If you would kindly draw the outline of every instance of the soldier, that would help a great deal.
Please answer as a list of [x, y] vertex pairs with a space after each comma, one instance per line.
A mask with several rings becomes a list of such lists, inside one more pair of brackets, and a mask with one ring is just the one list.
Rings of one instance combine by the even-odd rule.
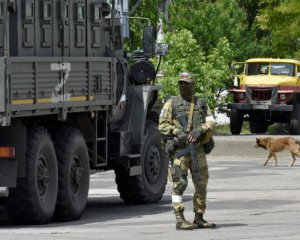
[[[178, 81], [180, 96], [173, 96], [165, 103], [160, 115], [159, 124], [159, 129], [164, 136], [172, 140], [167, 142], [166, 147], [166, 151], [172, 160], [170, 170], [171, 178], [173, 182], [172, 201], [172, 205], [176, 218], [176, 229], [181, 230], [191, 230], [197, 228], [214, 228], [216, 224], [207, 222], [203, 217], [206, 207], [206, 199], [208, 178], [209, 178], [206, 154], [210, 152], [214, 146], [211, 132], [215, 124], [214, 119], [208, 106], [205, 101], [194, 96], [194, 87], [195, 85], [192, 73], [180, 73]], [[188, 169], [190, 169], [195, 190], [193, 201], [195, 216], [193, 223], [186, 221], [183, 214], [184, 210], [184, 205], [182, 199], [183, 194], [188, 184]], [[196, 160], [193, 161], [192, 154], [180, 154], [186, 148], [188, 143], [192, 143], [195, 148], [196, 156]], [[183, 115], [189, 116], [187, 127], [181, 125], [178, 116]]]

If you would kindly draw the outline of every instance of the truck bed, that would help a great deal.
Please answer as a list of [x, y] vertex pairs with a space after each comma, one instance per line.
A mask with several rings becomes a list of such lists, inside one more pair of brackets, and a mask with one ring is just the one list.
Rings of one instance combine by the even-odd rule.
[[104, 57], [7, 57], [5, 58], [0, 58], [0, 116], [10, 118], [27, 116], [56, 114], [62, 111], [65, 113], [105, 109], [115, 103], [114, 88], [113, 73], [116, 63], [114, 58]]

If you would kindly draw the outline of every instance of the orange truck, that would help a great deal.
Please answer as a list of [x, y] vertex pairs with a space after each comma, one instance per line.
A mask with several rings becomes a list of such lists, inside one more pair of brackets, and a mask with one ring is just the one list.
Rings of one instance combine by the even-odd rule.
[[[230, 129], [232, 134], [236, 135], [240, 134], [242, 127], [244, 121], [248, 121], [251, 133], [264, 133], [268, 130], [268, 126], [274, 123], [280, 123], [287, 124], [290, 134], [300, 134], [300, 59], [253, 58], [248, 60], [243, 63], [243, 70], [240, 74], [235, 76], [234, 81], [234, 86], [230, 91], [233, 95], [234, 102], [227, 105], [230, 110]], [[237, 70], [240, 65], [236, 64], [232, 69]]]

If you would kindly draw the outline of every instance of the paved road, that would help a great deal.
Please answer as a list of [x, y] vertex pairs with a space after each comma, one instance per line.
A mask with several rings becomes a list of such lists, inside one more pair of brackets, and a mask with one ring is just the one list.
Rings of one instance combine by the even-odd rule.
[[[285, 240], [300, 239], [300, 160], [294, 168], [288, 167], [292, 159], [287, 151], [278, 155], [279, 166], [274, 168], [271, 163], [267, 167], [262, 166], [267, 154], [264, 150], [254, 149], [255, 136], [216, 136], [216, 147], [214, 153], [208, 156], [210, 175], [206, 218], [217, 223], [217, 228], [213, 230], [176, 231], [174, 217], [171, 211], [170, 204], [171, 187], [169, 183], [166, 192], [162, 200], [159, 204], [143, 206], [128, 206], [123, 204], [117, 192], [113, 172], [97, 173], [91, 177], [91, 188], [87, 208], [81, 220], [69, 223], [55, 223], [44, 226], [25, 227], [12, 225], [8, 218], [4, 208], [0, 206], [0, 239], [20, 239], [24, 240], [47, 239], [133, 239], [137, 240], [156, 239], [165, 240], [188, 239], [222, 240], [231, 239], [239, 240], [244, 239]], [[186, 207], [186, 217], [191, 220], [193, 216], [192, 209], [192, 197], [193, 193], [192, 184], [187, 189], [184, 199]]]

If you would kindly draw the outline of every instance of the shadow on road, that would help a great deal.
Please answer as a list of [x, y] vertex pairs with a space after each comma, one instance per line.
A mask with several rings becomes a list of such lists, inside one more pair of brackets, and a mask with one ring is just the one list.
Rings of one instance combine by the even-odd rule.
[[141, 217], [145, 215], [155, 215], [160, 213], [165, 212], [171, 211], [170, 205], [170, 201], [169, 197], [164, 197], [160, 202], [156, 204], [144, 205], [130, 205], [124, 204], [122, 200], [118, 197], [112, 197], [90, 198], [89, 199], [86, 210], [83, 216], [82, 215], [82, 220], [86, 222], [103, 222], [118, 219], [132, 218], [132, 217], [136, 218]]
[[[51, 224], [39, 226], [34, 226], [38, 228], [49, 228], [61, 226], [73, 226], [87, 224], [104, 222], [108, 221], [135, 218], [140, 218], [146, 215], [154, 215], [159, 214], [163, 212], [171, 212], [169, 196], [164, 196], [162, 200], [158, 204], [142, 205], [127, 205], [123, 203], [119, 196], [112, 196], [110, 197], [89, 197], [87, 205], [85, 210], [80, 220], [76, 221], [68, 222], [52, 222]], [[5, 205], [1, 203], [0, 208], [0, 229], [4, 227], [7, 228], [28, 228], [33, 226], [19, 226], [14, 224], [10, 219], [7, 212], [6, 213]]]
[[226, 224], [217, 224], [216, 228], [221, 228], [236, 227], [247, 226], [247, 224], [233, 223], [230, 223]]

